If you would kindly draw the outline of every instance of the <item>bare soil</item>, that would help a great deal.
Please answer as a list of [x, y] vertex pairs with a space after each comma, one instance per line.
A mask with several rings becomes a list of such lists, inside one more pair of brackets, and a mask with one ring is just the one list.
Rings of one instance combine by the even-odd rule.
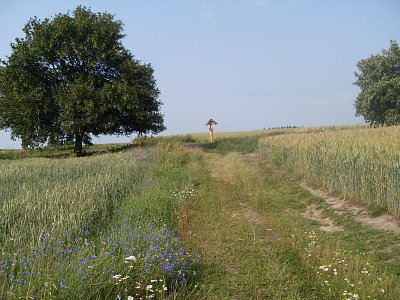
[[393, 232], [393, 233], [400, 234], [400, 222], [394, 217], [388, 214], [383, 214], [379, 216], [375, 217], [369, 215], [367, 210], [365, 207], [351, 203], [342, 198], [336, 197], [332, 195], [328, 192], [313, 187], [309, 184], [303, 181], [302, 187], [311, 193], [313, 196], [321, 198], [337, 213], [340, 214], [347, 212], [353, 215], [355, 220], [356, 220], [367, 226], [371, 227], [378, 230]]
[[319, 222], [321, 224], [320, 229], [322, 231], [329, 233], [344, 231], [343, 227], [336, 224], [333, 220], [328, 217], [323, 217], [322, 214], [323, 210], [318, 208], [316, 204], [310, 204], [307, 208], [303, 215], [305, 218]]

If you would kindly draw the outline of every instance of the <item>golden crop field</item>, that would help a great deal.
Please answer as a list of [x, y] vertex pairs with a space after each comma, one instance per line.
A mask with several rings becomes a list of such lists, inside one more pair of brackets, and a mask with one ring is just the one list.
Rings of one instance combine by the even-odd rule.
[[387, 209], [395, 214], [400, 215], [400, 126], [395, 127], [361, 128], [334, 130], [330, 129], [317, 132], [301, 132], [272, 136], [261, 139], [260, 144], [260, 150], [263, 155], [277, 164], [285, 166], [294, 171], [302, 174], [308, 180], [321, 186], [340, 192], [346, 196], [356, 197], [366, 204]]

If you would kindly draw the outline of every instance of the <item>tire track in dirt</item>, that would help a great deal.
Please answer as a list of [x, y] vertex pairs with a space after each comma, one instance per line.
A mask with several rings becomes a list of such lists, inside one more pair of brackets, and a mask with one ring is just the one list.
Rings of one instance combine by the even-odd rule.
[[322, 198], [335, 212], [339, 214], [347, 212], [353, 215], [354, 219], [360, 222], [365, 225], [381, 231], [388, 231], [393, 233], [400, 234], [400, 223], [397, 219], [392, 216], [388, 214], [383, 214], [379, 216], [375, 217], [370, 216], [365, 208], [361, 206], [350, 203], [343, 198], [335, 197], [324, 191], [313, 187], [304, 181], [301, 186], [315, 197]]
[[302, 215], [306, 218], [310, 220], [318, 221], [321, 225], [319, 230], [329, 233], [345, 231], [343, 227], [336, 224], [333, 220], [328, 217], [324, 217], [322, 216], [323, 210], [318, 208], [316, 204], [310, 204]]

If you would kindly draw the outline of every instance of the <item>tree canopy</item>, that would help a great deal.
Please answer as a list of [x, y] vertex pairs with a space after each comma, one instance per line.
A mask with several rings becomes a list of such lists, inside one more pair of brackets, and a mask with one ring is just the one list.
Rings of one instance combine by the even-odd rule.
[[29, 20], [23, 29], [25, 36], [17, 39], [11, 44], [12, 53], [8, 59], [0, 64], [0, 128], [10, 130], [13, 138], [20, 137], [24, 148], [38, 147], [48, 143], [69, 140], [74, 140], [76, 154], [82, 154], [82, 142], [90, 143], [91, 135], [108, 134], [128, 135], [134, 132], [143, 133], [157, 133], [165, 129], [160, 109], [162, 103], [158, 100], [159, 94], [151, 65], [141, 63], [122, 45], [123, 33], [123, 24], [108, 13], [94, 13], [88, 8], [79, 6], [71, 13], [57, 15], [50, 19], [39, 20], [35, 17]]
[[361, 91], [356, 100], [355, 105], [357, 115], [363, 116], [366, 122], [372, 125], [395, 125], [400, 124], [400, 48], [396, 41], [391, 41], [389, 50], [383, 50], [381, 54], [371, 55], [369, 58], [359, 61], [357, 65], [359, 72], [354, 73], [357, 79], [355, 84], [360, 87]]

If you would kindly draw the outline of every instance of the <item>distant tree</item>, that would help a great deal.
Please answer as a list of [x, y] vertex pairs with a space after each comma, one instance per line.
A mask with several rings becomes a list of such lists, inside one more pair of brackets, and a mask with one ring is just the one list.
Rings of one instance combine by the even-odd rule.
[[121, 44], [123, 24], [108, 13], [93, 13], [90, 9], [79, 6], [71, 13], [57, 15], [53, 18], [41, 20], [32, 17], [23, 29], [25, 38], [18, 38], [11, 44], [12, 53], [8, 60], [0, 64], [0, 128], [9, 129], [13, 138], [21, 138], [23, 148], [38, 147], [47, 143], [54, 144], [64, 141], [73, 141], [77, 155], [82, 155], [82, 142], [91, 143], [91, 135], [108, 134], [128, 135], [134, 132], [145, 133], [157, 133], [164, 130], [163, 117], [160, 113], [159, 91], [156, 86], [151, 65], [141, 63]]
[[400, 48], [396, 41], [391, 41], [389, 50], [383, 50], [381, 54], [373, 55], [366, 59], [359, 61], [357, 65], [359, 72], [354, 73], [357, 79], [355, 84], [360, 87], [361, 91], [355, 102], [356, 114], [364, 117], [365, 121], [372, 125], [381, 125], [379, 124], [393, 125], [400, 124]]

